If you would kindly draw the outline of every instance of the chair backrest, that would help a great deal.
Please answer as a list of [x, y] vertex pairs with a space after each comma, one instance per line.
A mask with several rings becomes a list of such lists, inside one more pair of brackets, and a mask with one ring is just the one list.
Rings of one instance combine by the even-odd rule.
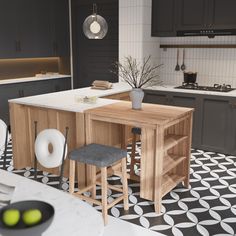
[[[59, 130], [55, 129], [45, 129], [38, 134], [36, 139], [35, 142], [35, 154], [38, 162], [43, 166], [47, 168], [54, 168], [59, 167], [62, 163], [63, 158], [66, 159], [67, 153], [67, 145], [66, 140], [64, 136]], [[49, 148], [51, 146], [52, 150], [50, 152]], [[63, 156], [64, 153], [64, 158]]]
[[6, 135], [8, 131], [8, 129], [6, 123], [2, 120], [0, 118], [0, 151], [1, 155], [2, 153], [5, 149]]

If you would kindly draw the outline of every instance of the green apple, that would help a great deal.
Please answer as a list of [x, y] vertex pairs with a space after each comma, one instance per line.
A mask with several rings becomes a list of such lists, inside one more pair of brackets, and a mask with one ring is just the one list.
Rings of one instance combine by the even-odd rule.
[[42, 218], [42, 214], [40, 210], [36, 209], [30, 209], [28, 210], [23, 212], [22, 219], [25, 224], [29, 226], [30, 226], [34, 225], [40, 222]]
[[5, 225], [10, 226], [10, 227], [14, 226], [19, 222], [20, 218], [20, 211], [16, 209], [9, 209], [5, 211], [4, 211], [3, 215], [3, 219], [2, 219]]

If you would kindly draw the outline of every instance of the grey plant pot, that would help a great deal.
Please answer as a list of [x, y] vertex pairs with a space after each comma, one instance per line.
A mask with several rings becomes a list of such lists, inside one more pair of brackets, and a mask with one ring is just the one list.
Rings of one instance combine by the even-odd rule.
[[142, 102], [144, 97], [144, 93], [142, 89], [140, 88], [133, 88], [130, 93], [130, 98], [132, 102], [132, 109], [139, 110], [142, 108]]

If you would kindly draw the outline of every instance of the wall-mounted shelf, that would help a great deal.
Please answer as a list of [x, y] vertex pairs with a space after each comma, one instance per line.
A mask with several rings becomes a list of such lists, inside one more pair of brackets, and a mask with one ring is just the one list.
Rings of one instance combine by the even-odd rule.
[[161, 43], [160, 48], [230, 48], [228, 49], [232, 48], [236, 48], [236, 44], [209, 44], [211, 45], [207, 44], [201, 44], [203, 45], [197, 44], [162, 44]]

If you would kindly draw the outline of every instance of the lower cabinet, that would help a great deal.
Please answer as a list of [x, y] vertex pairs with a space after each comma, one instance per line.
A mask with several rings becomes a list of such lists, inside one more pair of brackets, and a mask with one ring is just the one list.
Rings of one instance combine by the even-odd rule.
[[43, 81], [35, 81], [18, 83], [10, 84], [0, 85], [0, 119], [4, 120], [8, 125], [10, 123], [9, 116], [9, 111], [8, 100], [22, 97], [31, 96], [49, 93], [71, 89], [71, 80], [67, 77], [68, 78], [63, 78], [47, 80]]
[[167, 92], [150, 90], [146, 90], [144, 102], [160, 104], [167, 105], [187, 107], [191, 107], [195, 109], [193, 117], [193, 128], [192, 147], [204, 150], [224, 153], [227, 154], [236, 154], [236, 98], [232, 97], [211, 95], [196, 94], [175, 92]]

